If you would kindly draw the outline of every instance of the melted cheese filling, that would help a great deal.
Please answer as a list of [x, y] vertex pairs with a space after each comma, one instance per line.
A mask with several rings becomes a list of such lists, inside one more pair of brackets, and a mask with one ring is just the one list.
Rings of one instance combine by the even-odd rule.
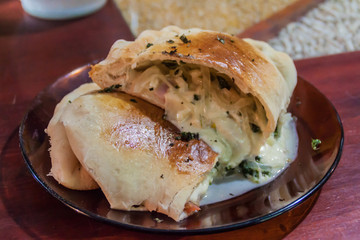
[[176, 126], [182, 131], [199, 133], [201, 139], [211, 146], [213, 150], [219, 153], [219, 162], [222, 169], [237, 166], [241, 161], [258, 152], [263, 142], [263, 136], [261, 129], [264, 129], [267, 123], [267, 119], [263, 108], [259, 101], [250, 94], [244, 94], [232, 84], [232, 80], [227, 77], [206, 67], [202, 67], [191, 64], [183, 64], [172, 61], [167, 62], [157, 62], [147, 63], [145, 68], [138, 66], [133, 70], [128, 73], [131, 85], [126, 87], [131, 88], [131, 92], [142, 97], [151, 102], [164, 108], [165, 110], [165, 118]]
[[165, 109], [165, 118], [176, 126], [183, 132], [190, 132], [199, 133], [200, 138], [213, 148], [219, 155], [219, 161], [212, 171], [208, 174], [203, 182], [193, 192], [190, 201], [197, 202], [203, 197], [214, 178], [220, 179], [224, 176], [236, 173], [256, 185], [268, 182], [280, 173], [297, 155], [297, 136], [294, 122], [290, 114], [281, 114], [278, 123], [277, 131], [271, 135], [268, 139], [264, 139], [262, 131], [267, 124], [267, 120], [264, 108], [254, 96], [242, 92], [233, 84], [233, 80], [222, 74], [206, 67], [174, 61], [149, 61], [131, 68], [127, 75], [128, 79], [125, 88], [134, 94]]
[[[272, 134], [261, 148], [259, 154], [260, 160], [251, 161], [251, 163], [256, 163], [253, 169], [254, 173], [260, 173], [258, 178], [251, 176], [244, 177], [239, 166], [234, 174], [213, 180], [211, 186], [205, 189], [204, 187], [207, 183], [205, 181], [196, 189], [192, 195], [192, 199], [197, 199], [197, 195], [206, 196], [202, 198], [201, 205], [204, 205], [226, 200], [236, 196], [238, 196], [267, 183], [273, 180], [282, 173], [297, 156], [298, 144], [298, 139], [295, 122], [290, 113], [285, 113], [280, 116], [278, 123], [277, 132]], [[263, 169], [269, 170], [269, 174], [262, 174]]]

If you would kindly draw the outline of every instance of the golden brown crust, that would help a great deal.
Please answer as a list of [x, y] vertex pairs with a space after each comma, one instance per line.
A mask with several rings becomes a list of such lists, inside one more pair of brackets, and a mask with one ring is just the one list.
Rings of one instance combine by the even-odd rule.
[[216, 163], [217, 155], [210, 147], [201, 141], [195, 139], [185, 142], [177, 139], [179, 132], [173, 125], [162, 119], [163, 110], [142, 100], [123, 93], [95, 93], [82, 96], [73, 101], [65, 110], [61, 120], [65, 128], [67, 137], [76, 156], [92, 177], [99, 185], [113, 209], [128, 210], [140, 210], [157, 211], [168, 215], [178, 221], [187, 216], [184, 210], [185, 204], [189, 201], [192, 194]]
[[286, 54], [277, 52], [265, 43], [247, 39], [243, 40], [227, 34], [197, 29], [184, 30], [176, 27], [171, 26], [159, 31], [145, 31], [133, 42], [127, 42], [125, 48], [122, 40], [115, 43], [106, 59], [93, 67], [90, 73], [91, 78], [101, 87], [107, 87], [119, 82], [124, 83], [127, 69], [135, 67], [145, 61], [165, 60], [170, 59], [206, 66], [225, 74], [234, 79], [234, 83], [242, 92], [251, 94], [257, 98], [264, 107], [268, 121], [266, 129], [263, 129], [265, 138], [275, 129], [277, 120], [281, 111], [286, 110], [291, 95], [296, 83], [296, 71], [293, 62]]
[[154, 161], [164, 158], [167, 158], [171, 166], [179, 173], [193, 175], [200, 175], [211, 170], [215, 163], [217, 155], [206, 143], [198, 139], [182, 140], [180, 131], [171, 123], [163, 119], [164, 110], [140, 99], [123, 93], [111, 93], [113, 94], [100, 95], [96, 98], [109, 108], [122, 109], [124, 104], [131, 106], [127, 109], [126, 118], [119, 116], [119, 119], [104, 119], [107, 123], [102, 130], [102, 136], [104, 140], [110, 142], [116, 149], [133, 149], [137, 151], [148, 152], [155, 155]]

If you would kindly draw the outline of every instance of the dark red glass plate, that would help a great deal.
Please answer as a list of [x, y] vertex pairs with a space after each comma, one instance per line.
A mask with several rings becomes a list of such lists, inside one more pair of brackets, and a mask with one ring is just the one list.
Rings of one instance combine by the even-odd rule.
[[[235, 196], [231, 199], [203, 206], [200, 212], [178, 223], [161, 214], [146, 212], [129, 212], [110, 209], [109, 204], [100, 190], [90, 191], [74, 191], [61, 186], [51, 177], [47, 176], [50, 169], [49, 144], [48, 137], [44, 131], [53, 113], [56, 104], [61, 100], [63, 96], [83, 83], [91, 81], [88, 76], [89, 66], [83, 66], [62, 77], [38, 95], [23, 120], [20, 127], [20, 144], [22, 153], [29, 170], [37, 181], [53, 196], [71, 208], [94, 219], [132, 229], [151, 232], [178, 233], [192, 234], [217, 232], [247, 227], [264, 222], [291, 210], [299, 205], [319, 190], [329, 178], [339, 162], [344, 139], [341, 121], [334, 107], [328, 99], [309, 83], [300, 78], [290, 103], [289, 110], [297, 119], [297, 129], [299, 136], [299, 148], [297, 158], [280, 176], [270, 183], [239, 196]], [[322, 143], [320, 149], [315, 152], [311, 147], [311, 138], [321, 139]]]

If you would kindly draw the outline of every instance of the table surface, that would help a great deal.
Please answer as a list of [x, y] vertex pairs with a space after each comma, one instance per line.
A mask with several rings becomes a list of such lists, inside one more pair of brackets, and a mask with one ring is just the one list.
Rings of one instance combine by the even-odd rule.
[[[275, 221], [268, 229], [263, 229], [263, 234], [259, 235], [258, 231], [261, 227], [231, 231], [212, 235], [184, 236], [174, 235], [170, 236], [136, 232], [99, 222], [79, 214], [65, 206], [47, 193], [33, 178], [27, 170], [20, 153], [17, 133], [21, 119], [37, 93], [61, 76], [77, 67], [105, 57], [112, 43], [119, 38], [129, 40], [133, 38], [118, 10], [110, 0], [102, 10], [90, 16], [74, 20], [54, 22], [35, 19], [22, 11], [19, 1], [9, 0], [1, 0], [0, 5], [0, 155], [0, 239], [66, 239], [70, 238], [85, 239], [105, 237], [109, 239], [121, 238], [134, 239], [242, 239], [255, 239], [269, 231], [269, 238], [304, 239], [357, 239], [360, 233], [360, 163], [359, 159], [360, 151], [360, 52], [356, 52], [296, 61], [298, 74], [311, 83], [329, 98], [337, 110], [342, 120], [345, 134], [345, 143], [341, 160], [335, 172], [322, 189], [321, 194], [310, 198], [303, 207], [293, 211]], [[277, 224], [280, 221], [285, 221], [290, 215], [298, 217], [299, 221], [290, 228]]]

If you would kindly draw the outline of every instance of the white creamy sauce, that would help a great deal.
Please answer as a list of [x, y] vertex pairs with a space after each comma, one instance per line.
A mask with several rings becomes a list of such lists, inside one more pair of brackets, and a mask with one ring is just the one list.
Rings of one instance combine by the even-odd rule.
[[268, 183], [275, 179], [280, 174], [281, 174], [296, 157], [298, 148], [298, 140], [295, 122], [289, 113], [281, 115], [279, 122], [279, 136], [276, 140], [273, 135], [268, 138], [266, 144], [261, 147], [260, 154], [262, 157], [261, 162], [270, 166], [273, 168], [273, 175], [269, 176], [258, 183], [256, 183], [246, 178], [240, 173], [234, 174], [228, 177], [225, 177], [214, 180], [207, 190], [205, 197], [201, 200], [200, 205], [205, 205], [222, 201], [238, 196]]
[[[258, 151], [262, 144], [263, 134], [261, 129], [265, 129], [267, 122], [264, 110], [258, 100], [251, 95], [243, 93], [232, 83], [232, 79], [206, 67], [202, 67], [191, 64], [184, 64], [173, 61], [162, 62], [159, 61], [146, 63], [142, 66], [137, 66], [136, 70], [130, 70], [129, 75], [131, 85], [125, 86], [133, 93], [138, 94], [147, 100], [165, 109], [166, 119], [175, 125], [182, 131], [199, 133], [201, 139], [213, 148], [219, 155], [219, 161], [223, 168], [227, 166], [236, 166], [242, 160]], [[256, 133], [250, 128], [253, 125], [260, 130]]]
[[[201, 139], [211, 146], [213, 150], [219, 154], [218, 164], [207, 177], [194, 191], [189, 200], [197, 203], [200, 198], [207, 194], [201, 201], [202, 205], [225, 200], [237, 196], [271, 181], [283, 171], [291, 161], [296, 158], [298, 141], [294, 120], [289, 113], [281, 114], [278, 121], [277, 131], [265, 140], [262, 130], [266, 128], [267, 120], [264, 108], [254, 96], [242, 92], [232, 83], [232, 79], [208, 68], [174, 61], [148, 62], [130, 71], [128, 75], [131, 79], [125, 87], [136, 95], [140, 95], [145, 99], [165, 109], [165, 118], [176, 126], [182, 131], [199, 133]], [[237, 172], [230, 177], [222, 177], [230, 171]]]

